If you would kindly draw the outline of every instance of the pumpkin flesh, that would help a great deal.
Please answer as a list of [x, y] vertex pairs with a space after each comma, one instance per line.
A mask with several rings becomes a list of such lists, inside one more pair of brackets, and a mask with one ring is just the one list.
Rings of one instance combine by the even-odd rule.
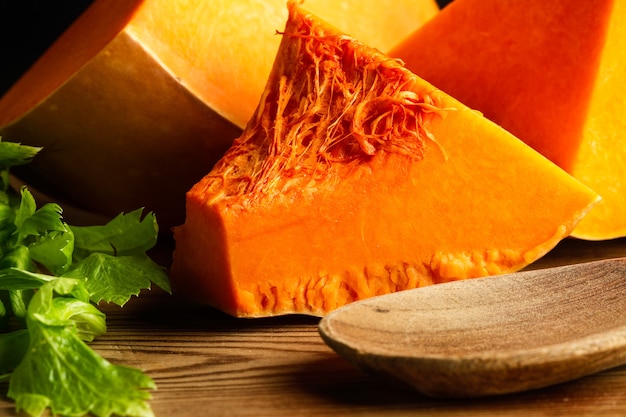
[[603, 199], [578, 225], [571, 236], [593, 240], [600, 240], [626, 236], [626, 149], [624, 143], [626, 100], [625, 80], [626, 64], [623, 53], [626, 43], [626, 31], [623, 18], [626, 14], [626, 3], [618, 1], [578, 2], [570, 0], [547, 2], [528, 0], [506, 4], [497, 1], [455, 0], [433, 19], [387, 52], [392, 56], [402, 59], [409, 69], [507, 129], [601, 195]]
[[[283, 25], [286, 14], [283, 0], [191, 0], [174, 2], [165, 0], [97, 0], [0, 100], [0, 133], [5, 141], [15, 141], [45, 148], [33, 163], [14, 171], [25, 182], [47, 194], [89, 210], [111, 216], [140, 207], [155, 211], [164, 231], [184, 221], [184, 194], [220, 158], [251, 116], [264, 86], [280, 39], [274, 32]], [[327, 20], [364, 36], [382, 48], [387, 48], [410, 33], [422, 19], [428, 19], [438, 11], [435, 0], [397, 1], [392, 6], [353, 0], [342, 2], [342, 8], [328, 0], [310, 0], [310, 5], [319, 9]], [[379, 23], [381, 31], [371, 31]]]
[[290, 2], [290, 14], [270, 78], [256, 112], [244, 131], [214, 168], [187, 193], [186, 223], [173, 231], [176, 242], [171, 277], [175, 292], [213, 306], [235, 316], [250, 317], [294, 313], [320, 315], [358, 299], [442, 282], [510, 272], [522, 268], [542, 256], [567, 235], [597, 200], [597, 195], [509, 133], [402, 67], [401, 63], [343, 34]]

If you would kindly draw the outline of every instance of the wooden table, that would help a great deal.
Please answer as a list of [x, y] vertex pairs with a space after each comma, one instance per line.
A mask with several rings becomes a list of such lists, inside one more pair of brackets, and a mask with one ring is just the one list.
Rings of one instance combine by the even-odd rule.
[[[122, 309], [112, 306], [103, 306], [108, 318], [109, 332], [91, 345], [111, 362], [142, 368], [153, 378], [158, 386], [150, 403], [157, 416], [304, 416], [308, 417], [319, 416], [521, 416], [626, 415], [626, 365], [572, 382], [536, 391], [492, 398], [467, 400], [443, 400], [424, 397], [396, 383], [367, 375], [352, 367], [323, 343], [317, 332], [318, 319], [305, 316], [291, 316], [261, 319], [235, 319], [208, 307], [190, 304], [156, 290], [134, 299]], [[596, 242], [566, 240], [532, 267], [536, 268], [610, 257], [626, 256], [626, 238], [612, 241]], [[0, 416], [15, 416], [13, 404], [4, 397], [0, 401]]]

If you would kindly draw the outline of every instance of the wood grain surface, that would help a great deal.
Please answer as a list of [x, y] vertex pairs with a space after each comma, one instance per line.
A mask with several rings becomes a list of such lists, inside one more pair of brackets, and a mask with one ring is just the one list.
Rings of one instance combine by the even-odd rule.
[[[235, 319], [206, 306], [194, 305], [158, 291], [152, 291], [132, 300], [125, 307], [103, 306], [110, 331], [91, 345], [111, 362], [141, 368], [154, 379], [158, 387], [153, 393], [151, 404], [156, 416], [388, 416], [571, 416], [587, 415], [614, 416], [626, 415], [626, 367], [619, 367], [567, 383], [529, 392], [472, 400], [443, 400], [426, 397], [397, 383], [368, 375], [354, 368], [324, 344], [317, 330], [318, 318], [302, 316], [291, 316], [261, 319]], [[537, 268], [626, 255], [626, 238], [612, 241], [594, 242], [566, 240], [531, 268]], [[3, 395], [0, 399], [0, 416], [15, 416], [14, 405], [5, 397], [6, 385], [1, 386]]]

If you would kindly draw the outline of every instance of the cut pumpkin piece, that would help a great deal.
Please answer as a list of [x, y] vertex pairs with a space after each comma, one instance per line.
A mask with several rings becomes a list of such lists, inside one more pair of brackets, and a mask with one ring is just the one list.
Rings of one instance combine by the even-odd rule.
[[[280, 39], [275, 30], [282, 28], [286, 17], [285, 0], [97, 0], [0, 100], [0, 134], [4, 140], [45, 147], [33, 163], [13, 171], [23, 180], [44, 193], [93, 211], [111, 216], [144, 206], [155, 211], [163, 230], [183, 222], [185, 192], [206, 173], [225, 152], [253, 113], [268, 76]], [[308, 4], [333, 23], [356, 35], [365, 37], [379, 48], [388, 48], [410, 34], [419, 22], [428, 19], [438, 11], [435, 0], [398, 0], [390, 4], [373, 1], [351, 0], [309, 0]]]
[[400, 62], [341, 33], [293, 3], [288, 4], [290, 13], [272, 72], [257, 111], [242, 134], [214, 168], [187, 193], [186, 224], [174, 229], [176, 245], [171, 273], [172, 285], [177, 293], [197, 301], [207, 303], [234, 316], [251, 317], [294, 313], [320, 315], [358, 299], [437, 283], [516, 271], [542, 256], [566, 236], [599, 198], [596, 194], [514, 136], [405, 69]]
[[573, 231], [572, 236], [593, 240], [626, 237], [626, 85], [626, 2], [611, 0], [584, 2], [573, 0], [540, 1], [528, 0], [506, 3], [496, 0], [455, 0], [434, 18], [388, 52], [391, 56], [401, 58], [409, 69], [513, 133], [601, 195], [602, 200]]

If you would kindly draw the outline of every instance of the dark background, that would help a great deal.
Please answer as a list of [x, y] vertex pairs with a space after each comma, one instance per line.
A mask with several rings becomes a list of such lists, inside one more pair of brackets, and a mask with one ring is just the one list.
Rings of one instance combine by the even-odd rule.
[[[0, 97], [17, 79], [73, 21], [81, 13], [91, 4], [92, 0], [0, 0]], [[437, 0], [442, 7], [452, 0]]]

